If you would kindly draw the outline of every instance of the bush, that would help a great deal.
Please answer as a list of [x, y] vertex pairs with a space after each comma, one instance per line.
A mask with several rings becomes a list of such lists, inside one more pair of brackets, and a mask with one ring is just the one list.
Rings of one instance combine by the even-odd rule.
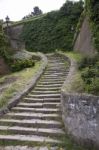
[[98, 56], [99, 58], [98, 54], [96, 57], [92, 58], [87, 58], [85, 57], [82, 61], [79, 68], [80, 68], [81, 72], [81, 76], [83, 80], [85, 83], [85, 90], [86, 92], [94, 94], [99, 95], [99, 63]]
[[33, 60], [32, 59], [30, 60], [15, 60], [13, 65], [11, 65], [11, 70], [14, 72], [19, 71], [25, 68], [33, 67], [35, 64]]
[[91, 84], [86, 84], [85, 89], [85, 91], [92, 94], [99, 95], [99, 78], [94, 78], [91, 82]]

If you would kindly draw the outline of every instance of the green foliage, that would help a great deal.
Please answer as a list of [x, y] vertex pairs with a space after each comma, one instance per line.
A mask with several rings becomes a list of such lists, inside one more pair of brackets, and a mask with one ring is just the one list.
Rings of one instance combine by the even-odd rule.
[[84, 58], [82, 62], [81, 63], [80, 68], [81, 72], [81, 76], [83, 80], [85, 83], [85, 90], [86, 92], [94, 94], [99, 95], [99, 61], [98, 59], [99, 55], [95, 56], [97, 57], [91, 58]]
[[22, 69], [31, 67], [35, 65], [34, 61], [31, 59], [29, 60], [14, 60], [14, 64], [11, 65], [11, 70], [14, 72], [22, 70]]
[[0, 56], [5, 57], [3, 58], [7, 61], [9, 61], [10, 57], [9, 43], [6, 35], [5, 36], [1, 23], [0, 26]]
[[71, 50], [72, 48], [72, 43], [74, 35], [77, 22], [80, 15], [83, 10], [83, 5], [80, 0], [80, 2], [76, 2], [74, 3], [70, 1], [67, 1], [59, 11], [53, 11], [49, 13], [47, 13], [47, 15], [43, 17], [31, 22], [27, 22], [24, 26], [23, 30], [22, 37], [26, 45], [27, 50], [32, 51], [52, 52], [56, 49], [58, 49], [67, 50], [65, 49]]
[[87, 0], [85, 1], [86, 7], [86, 11], [90, 19], [91, 25], [92, 30], [93, 38], [94, 45], [98, 52], [99, 52], [99, 1], [97, 0]]

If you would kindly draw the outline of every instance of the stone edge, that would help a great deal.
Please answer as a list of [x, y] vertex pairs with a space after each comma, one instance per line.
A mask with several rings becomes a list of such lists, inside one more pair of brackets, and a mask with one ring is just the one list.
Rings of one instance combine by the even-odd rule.
[[29, 83], [30, 84], [26, 85], [25, 89], [17, 94], [17, 95], [12, 98], [11, 99], [9, 103], [4, 107], [0, 110], [0, 117], [5, 114], [13, 107], [17, 105], [17, 104], [23, 96], [25, 96], [35, 85], [40, 77], [44, 71], [46, 67], [48, 62], [47, 57], [43, 54], [39, 52], [38, 54], [37, 52], [38, 56], [39, 57], [40, 57], [42, 61], [43, 62], [41, 66], [33, 78]]

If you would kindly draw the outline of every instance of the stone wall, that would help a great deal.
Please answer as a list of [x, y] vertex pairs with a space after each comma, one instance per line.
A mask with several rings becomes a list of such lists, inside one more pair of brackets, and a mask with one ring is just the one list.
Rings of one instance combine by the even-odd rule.
[[17, 26], [9, 26], [9, 27], [5, 29], [6, 34], [8, 35], [11, 46], [14, 50], [19, 50], [22, 49], [20, 50], [25, 49], [25, 45], [22, 41], [20, 37], [21, 33], [22, 33], [23, 25], [19, 25]]
[[61, 99], [62, 115], [63, 121], [65, 125], [66, 132], [79, 144], [84, 146], [87, 147], [88, 150], [99, 150], [99, 97], [87, 94], [72, 93], [72, 91], [68, 91], [67, 93], [67, 89], [65, 89], [66, 86], [70, 86], [74, 74], [75, 74], [77, 67], [77, 66], [76, 62], [73, 60], [71, 60], [71, 65], [69, 73], [63, 86], [61, 92]]
[[61, 97], [62, 101], [61, 101], [63, 113], [63, 118], [65, 125], [66, 129], [68, 132], [68, 133], [72, 135], [78, 143], [82, 145], [86, 145], [86, 147], [93, 150], [94, 148], [98, 150], [99, 150], [99, 97], [91, 96], [92, 95], [76, 94], [69, 94], [62, 92], [62, 96]]
[[77, 51], [83, 54], [88, 55], [93, 55], [95, 52], [95, 48], [93, 46], [92, 40], [92, 36], [89, 24], [89, 23], [87, 16], [84, 20], [84, 21], [81, 28], [80, 33], [79, 33], [77, 38], [73, 49], [75, 50], [73, 51]]
[[0, 75], [4, 75], [8, 73], [9, 73], [9, 69], [7, 65], [2, 57], [0, 57]]

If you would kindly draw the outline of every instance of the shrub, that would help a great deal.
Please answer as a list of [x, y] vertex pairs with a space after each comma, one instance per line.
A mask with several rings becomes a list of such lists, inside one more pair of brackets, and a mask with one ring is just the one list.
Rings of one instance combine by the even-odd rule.
[[80, 68], [81, 72], [81, 76], [83, 80], [85, 83], [85, 90], [86, 92], [99, 95], [99, 61], [98, 59], [99, 55], [97, 55], [97, 56], [93, 58], [89, 58], [85, 57], [82, 61], [79, 68]]
[[29, 60], [15, 60], [13, 65], [11, 65], [11, 70], [14, 72], [19, 71], [25, 68], [33, 67], [35, 64], [33, 60], [31, 59]]

